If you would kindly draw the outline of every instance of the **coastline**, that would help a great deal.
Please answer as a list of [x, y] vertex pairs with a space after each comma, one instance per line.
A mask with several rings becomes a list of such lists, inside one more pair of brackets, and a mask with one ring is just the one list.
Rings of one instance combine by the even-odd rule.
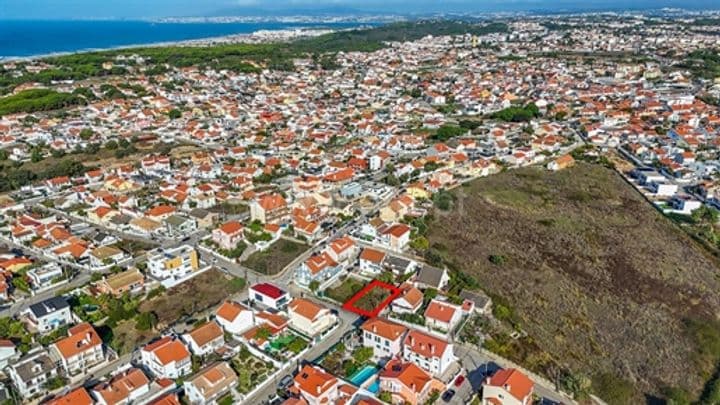
[[208, 46], [222, 44], [238, 44], [242, 43], [255, 44], [277, 42], [286, 42], [297, 39], [317, 36], [339, 31], [367, 28], [373, 26], [368, 24], [358, 24], [352, 27], [342, 28], [331, 28], [320, 26], [316, 24], [309, 24], [305, 27], [274, 29], [263, 29], [248, 33], [242, 33], [172, 41], [163, 41], [122, 45], [109, 47], [89, 48], [23, 56], [0, 56], [0, 64], [8, 63], [29, 62], [56, 57], [87, 53], [113, 51], [140, 48], [180, 46]]

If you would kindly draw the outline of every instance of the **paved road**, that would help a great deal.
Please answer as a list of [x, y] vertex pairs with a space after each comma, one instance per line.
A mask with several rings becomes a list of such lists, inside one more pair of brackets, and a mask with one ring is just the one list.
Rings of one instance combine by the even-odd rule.
[[[476, 348], [468, 345], [455, 344], [455, 353], [457, 357], [466, 371], [468, 380], [475, 391], [479, 390], [486, 376], [491, 374], [499, 369], [513, 367], [509, 362], [502, 364], [502, 361], [498, 361], [488, 356]], [[555, 391], [553, 387], [548, 387], [541, 381], [534, 381], [535, 385], [534, 390], [535, 394], [564, 404], [576, 403], [571, 399]]]

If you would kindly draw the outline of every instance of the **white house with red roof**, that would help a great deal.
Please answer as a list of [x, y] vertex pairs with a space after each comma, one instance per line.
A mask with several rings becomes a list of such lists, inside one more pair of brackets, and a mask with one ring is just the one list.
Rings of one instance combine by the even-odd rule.
[[243, 305], [234, 301], [225, 301], [217, 310], [215, 319], [224, 330], [234, 335], [239, 335], [251, 328], [252, 328], [255, 322], [253, 312]]
[[304, 399], [308, 405], [323, 405], [335, 403], [339, 396], [338, 388], [339, 384], [339, 380], [334, 376], [319, 367], [307, 364], [303, 367], [294, 378], [294, 383], [293, 390], [299, 393], [302, 399]]
[[64, 370], [70, 375], [84, 374], [87, 370], [104, 362], [105, 356], [102, 341], [93, 327], [88, 323], [82, 323], [73, 327], [68, 330], [68, 337], [59, 340], [50, 346], [52, 352], [57, 355]]
[[482, 396], [482, 405], [528, 405], [532, 403], [532, 397], [534, 386], [533, 382], [524, 374], [516, 369], [503, 369], [496, 372], [483, 383]]
[[174, 379], [191, 373], [192, 369], [191, 354], [185, 345], [178, 339], [166, 336], [141, 348], [141, 363], [157, 377], [161, 377]]
[[289, 323], [291, 328], [310, 338], [318, 338], [332, 328], [337, 322], [337, 316], [332, 313], [328, 308], [303, 298], [295, 298], [288, 306]]
[[273, 284], [269, 283], [258, 283], [251, 286], [249, 290], [249, 298], [265, 306], [278, 310], [283, 310], [287, 305], [289, 303], [290, 297], [289, 293]]
[[218, 244], [219, 247], [223, 249], [230, 250], [234, 249], [240, 241], [244, 240], [244, 226], [238, 221], [229, 221], [212, 231], [212, 241]]
[[295, 280], [300, 286], [307, 287], [314, 281], [321, 283], [335, 276], [343, 268], [326, 252], [321, 252], [323, 253], [313, 255], [299, 266], [295, 273]]
[[374, 357], [378, 359], [390, 358], [401, 355], [402, 350], [402, 345], [403, 339], [408, 331], [408, 328], [400, 324], [381, 318], [376, 317], [368, 320], [361, 326], [363, 345], [373, 349]]
[[327, 253], [335, 262], [345, 264], [353, 262], [357, 255], [357, 245], [348, 235], [338, 238], [329, 243], [328, 247], [325, 250]]
[[428, 305], [424, 314], [426, 322], [426, 326], [448, 332], [454, 329], [455, 326], [462, 320], [463, 312], [461, 307], [448, 302], [433, 299]]
[[453, 352], [453, 345], [442, 339], [416, 330], [410, 330], [403, 341], [403, 359], [414, 363], [421, 368], [429, 372], [435, 376], [442, 376], [445, 371], [449, 368], [456, 359]]

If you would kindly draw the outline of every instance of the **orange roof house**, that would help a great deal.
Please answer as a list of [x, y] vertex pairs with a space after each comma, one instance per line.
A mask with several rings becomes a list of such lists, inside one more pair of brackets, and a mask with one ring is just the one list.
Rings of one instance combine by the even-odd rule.
[[517, 369], [504, 369], [496, 372], [492, 377], [488, 377], [483, 385], [483, 403], [492, 403], [499, 404], [508, 403], [502, 398], [515, 399], [512, 403], [525, 404], [531, 403], [534, 384], [527, 376]]

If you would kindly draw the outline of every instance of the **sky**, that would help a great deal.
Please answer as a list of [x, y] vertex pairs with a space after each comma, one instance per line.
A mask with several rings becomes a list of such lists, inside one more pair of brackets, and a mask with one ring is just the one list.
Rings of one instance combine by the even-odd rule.
[[588, 9], [615, 9], [628, 7], [636, 9], [666, 7], [707, 8], [720, 8], [718, 0], [503, 0], [0, 0], [0, 19], [72, 19], [125, 18], [129, 19], [180, 16], [254, 15], [271, 14], [296, 14], [300, 12], [320, 13], [325, 12], [337, 13], [364, 12], [398, 13], [407, 14], [442, 12], [487, 12], [526, 10], [577, 10], [578, 5]]

